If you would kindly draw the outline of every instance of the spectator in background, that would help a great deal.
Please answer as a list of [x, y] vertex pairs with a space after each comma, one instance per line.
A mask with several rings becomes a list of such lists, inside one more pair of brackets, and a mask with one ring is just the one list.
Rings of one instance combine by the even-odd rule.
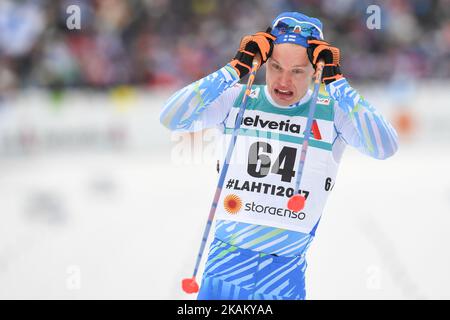
[[[331, 42], [338, 37], [345, 58], [346, 72], [355, 81], [366, 79], [369, 73], [371, 82], [391, 79], [396, 68], [391, 67], [400, 59], [407, 65], [414, 65], [414, 76], [420, 78], [433, 77], [450, 78], [450, 7], [447, 0], [416, 0], [371, 1], [341, 0], [309, 0], [247, 1], [189, 0], [185, 1], [167, 0], [130, 0], [77, 0], [54, 2], [47, 0], [23, 0], [19, 1], [3, 0], [0, 4], [0, 88], [36, 86], [45, 87], [75, 87], [106, 88], [122, 84], [129, 84], [153, 87], [178, 86], [182, 83], [190, 82], [217, 69], [221, 62], [232, 53], [233, 48], [224, 48], [221, 43], [238, 41], [238, 35], [255, 32], [254, 21], [265, 21], [279, 11], [300, 10], [321, 17], [327, 27], [326, 31]], [[372, 4], [377, 4], [381, 7], [382, 21], [381, 29], [370, 30], [366, 27], [367, 7]], [[81, 30], [70, 30], [66, 29], [67, 9], [68, 5], [78, 5], [81, 10]]]

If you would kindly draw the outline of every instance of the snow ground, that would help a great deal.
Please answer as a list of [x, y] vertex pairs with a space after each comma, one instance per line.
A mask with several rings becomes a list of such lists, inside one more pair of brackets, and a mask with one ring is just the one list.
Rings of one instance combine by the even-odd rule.
[[[131, 131], [133, 147], [109, 151], [70, 151], [58, 152], [38, 150], [27, 155], [0, 155], [0, 298], [113, 299], [194, 299], [195, 295], [185, 295], [180, 288], [180, 280], [191, 275], [218, 176], [213, 163], [175, 163], [169, 132], [158, 123], [158, 110], [167, 96], [157, 99], [153, 96], [139, 99], [129, 117], [123, 114], [105, 115], [100, 106], [106, 104], [104, 100], [71, 99], [73, 106], [54, 113], [42, 114], [46, 107], [34, 107], [39, 98], [23, 97], [16, 121], [63, 129], [78, 123], [102, 126], [109, 121]], [[450, 171], [448, 167], [450, 160], [450, 108], [444, 104], [448, 101], [445, 84], [440, 88], [433, 85], [418, 89], [414, 111], [421, 119], [421, 133], [415, 143], [402, 143], [399, 151], [393, 158], [383, 161], [371, 159], [348, 148], [342, 161], [337, 182], [330, 197], [315, 240], [308, 253], [307, 288], [308, 299], [450, 299]], [[389, 105], [381, 91], [361, 89], [372, 93], [368, 100], [384, 111]], [[0, 136], [12, 122], [5, 111], [0, 118]], [[149, 112], [148, 101], [159, 107]]]
[[[1, 159], [0, 164], [1, 213], [0, 218], [0, 298], [88, 298], [187, 299], [195, 298], [181, 293], [179, 281], [191, 274], [203, 227], [214, 191], [217, 175], [211, 165], [173, 165], [168, 155], [134, 154], [78, 154], [72, 155], [37, 156], [20, 159]], [[342, 163], [337, 182], [329, 201], [315, 240], [309, 252], [307, 278], [308, 298], [313, 299], [381, 299], [450, 298], [450, 252], [448, 248], [450, 241], [450, 182], [448, 168], [450, 153], [436, 148], [423, 149], [405, 147], [393, 158], [387, 161], [372, 160], [348, 148]]]

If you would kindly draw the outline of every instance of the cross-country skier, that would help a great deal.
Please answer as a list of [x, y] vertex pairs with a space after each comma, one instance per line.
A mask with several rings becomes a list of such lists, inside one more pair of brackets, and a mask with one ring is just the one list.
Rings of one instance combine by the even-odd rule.
[[[334, 184], [338, 167], [346, 145], [351, 145], [366, 155], [378, 159], [386, 159], [397, 151], [397, 133], [382, 115], [351, 87], [340, 69], [340, 50], [323, 40], [322, 23], [317, 19], [295, 12], [284, 12], [274, 19], [270, 29], [243, 38], [235, 58], [221, 69], [179, 90], [168, 100], [161, 113], [160, 120], [169, 130], [190, 131], [218, 126], [228, 138], [233, 130], [236, 117], [245, 89], [238, 81], [250, 72], [254, 55], [260, 55], [262, 63], [266, 63], [266, 84], [253, 86], [238, 134], [236, 148], [245, 162], [231, 160], [216, 211], [217, 219], [214, 239], [211, 245], [203, 276], [198, 299], [305, 299], [305, 254], [313, 239], [329, 194]], [[325, 61], [323, 80], [327, 93], [318, 97], [300, 191], [292, 189], [311, 99], [310, 85], [319, 57]], [[299, 213], [286, 208], [287, 199], [298, 192], [307, 198], [305, 206]]]

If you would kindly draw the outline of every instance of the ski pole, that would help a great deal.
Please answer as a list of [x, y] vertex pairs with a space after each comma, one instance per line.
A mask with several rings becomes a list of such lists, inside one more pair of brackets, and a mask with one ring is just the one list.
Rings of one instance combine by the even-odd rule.
[[297, 212], [303, 209], [305, 205], [306, 198], [299, 194], [299, 190], [303, 172], [304, 165], [309, 144], [309, 140], [311, 135], [311, 130], [316, 107], [318, 94], [320, 87], [321, 83], [324, 64], [324, 60], [320, 60], [317, 64], [313, 91], [310, 108], [308, 115], [306, 127], [304, 133], [304, 138], [301, 151], [300, 160], [298, 167], [295, 185], [295, 193], [288, 201], [287, 205], [288, 209], [292, 211]]
[[246, 86], [245, 93], [243, 97], [235, 123], [230, 142], [226, 155], [225, 160], [219, 179], [207, 221], [204, 231], [194, 270], [192, 278], [186, 278], [182, 280], [182, 289], [187, 293], [195, 293], [199, 291], [199, 286], [196, 280], [196, 278], [199, 267], [205, 248], [207, 240], [213, 221], [225, 178], [228, 170], [229, 164], [237, 139], [237, 134], [239, 130], [243, 116], [255, 77], [257, 71], [260, 65], [259, 57], [255, 57], [252, 64], [252, 68]]

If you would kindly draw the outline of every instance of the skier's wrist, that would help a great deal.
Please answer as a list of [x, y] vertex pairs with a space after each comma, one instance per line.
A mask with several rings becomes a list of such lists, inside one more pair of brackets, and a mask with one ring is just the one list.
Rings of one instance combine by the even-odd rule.
[[341, 77], [341, 78], [337, 80], [327, 84], [325, 86], [326, 91], [327, 91], [331, 98], [338, 101], [343, 98], [342, 97], [343, 89], [350, 87], [350, 85], [345, 77]]
[[239, 73], [237, 72], [233, 66], [229, 63], [228, 63], [221, 69], [225, 72], [235, 81], [238, 82], [240, 79]]
[[338, 80], [333, 82], [326, 85], [325, 88], [329, 95], [333, 100], [337, 101], [340, 108], [347, 113], [354, 112], [355, 108], [357, 108], [360, 102], [361, 96], [356, 90], [351, 87], [346, 78], [343, 77]]

